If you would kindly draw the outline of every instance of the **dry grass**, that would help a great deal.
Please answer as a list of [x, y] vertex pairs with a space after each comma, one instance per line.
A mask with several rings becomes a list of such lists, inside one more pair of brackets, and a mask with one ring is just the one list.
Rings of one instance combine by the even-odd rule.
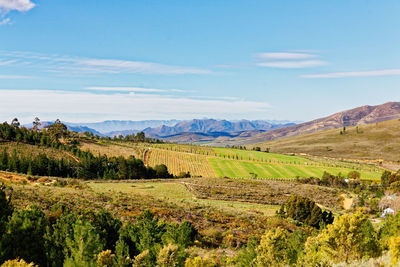
[[335, 158], [353, 159], [364, 160], [372, 162], [387, 161], [392, 164], [394, 168], [399, 167], [400, 163], [400, 120], [393, 120], [375, 124], [371, 124], [358, 126], [358, 132], [356, 126], [347, 128], [345, 134], [340, 134], [341, 129], [337, 129], [319, 132], [306, 135], [280, 139], [255, 145], [264, 148], [269, 147], [271, 152], [278, 153], [295, 153], [299, 154], [303, 153], [323, 157], [325, 156]]
[[275, 205], [281, 205], [292, 195], [298, 195], [310, 198], [323, 206], [333, 209], [341, 209], [342, 198], [339, 190], [331, 188], [286, 181], [260, 180], [217, 178], [209, 178], [207, 179], [193, 179], [189, 182], [185, 182], [187, 187], [197, 198], [214, 199], [229, 201], [236, 201]]

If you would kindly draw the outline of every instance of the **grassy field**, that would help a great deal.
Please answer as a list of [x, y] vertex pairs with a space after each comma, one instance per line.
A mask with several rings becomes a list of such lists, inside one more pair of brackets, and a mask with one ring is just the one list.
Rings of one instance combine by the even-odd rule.
[[347, 128], [344, 134], [340, 134], [341, 129], [330, 130], [299, 136], [280, 139], [254, 145], [262, 147], [264, 149], [268, 147], [271, 152], [280, 153], [304, 153], [321, 157], [325, 157], [378, 161], [388, 161], [399, 165], [398, 168], [400, 168], [400, 120], [392, 120], [373, 124], [363, 125]]

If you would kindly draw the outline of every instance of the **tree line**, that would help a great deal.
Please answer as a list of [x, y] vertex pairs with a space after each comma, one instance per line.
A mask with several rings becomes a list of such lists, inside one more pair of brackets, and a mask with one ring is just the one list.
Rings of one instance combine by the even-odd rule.
[[[21, 142], [33, 145], [48, 147], [52, 147], [61, 151], [66, 151], [74, 155], [75, 159], [59, 159], [53, 158], [43, 153], [35, 154], [19, 153], [15, 150], [10, 152], [5, 147], [0, 154], [0, 170], [23, 173], [31, 175], [50, 176], [64, 177], [84, 179], [136, 179], [159, 178], [170, 178], [174, 176], [168, 172], [168, 168], [163, 164], [154, 167], [145, 166], [143, 161], [132, 156], [125, 158], [121, 156], [117, 157], [109, 157], [105, 155], [94, 156], [91, 152], [83, 151], [77, 147], [78, 142], [61, 122], [58, 120], [54, 123], [46, 130], [38, 131], [37, 128], [29, 129], [19, 126], [18, 120], [14, 119], [10, 125], [6, 122], [0, 125], [0, 139], [7, 141]], [[61, 137], [69, 142], [60, 142]]]

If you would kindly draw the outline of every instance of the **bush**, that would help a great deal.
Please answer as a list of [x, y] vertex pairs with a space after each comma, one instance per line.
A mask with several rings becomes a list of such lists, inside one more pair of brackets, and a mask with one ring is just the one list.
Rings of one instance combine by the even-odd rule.
[[168, 245], [163, 247], [160, 251], [158, 256], [157, 261], [159, 267], [173, 267], [178, 266], [180, 265], [179, 256], [179, 247], [176, 245], [170, 244]]
[[391, 262], [395, 267], [400, 260], [400, 236], [390, 237], [389, 248], [389, 249], [391, 257]]
[[2, 267], [36, 267], [38, 266], [33, 263], [28, 263], [26, 262], [22, 259], [15, 259], [13, 260], [9, 260], [5, 262], [0, 266]]
[[216, 267], [217, 265], [214, 260], [208, 258], [204, 258], [204, 259], [199, 256], [198, 256], [194, 258], [187, 258], [185, 262], [185, 267]]
[[335, 220], [333, 224], [327, 226], [317, 237], [308, 239], [306, 243], [306, 264], [316, 263], [316, 259], [319, 259], [323, 261], [330, 260], [335, 263], [338, 263], [343, 261], [348, 262], [364, 258], [378, 257], [381, 253], [381, 251], [377, 241], [376, 233], [371, 223], [366, 215], [364, 214], [362, 209], [359, 209], [356, 213], [343, 215]]
[[112, 267], [113, 265], [113, 260], [115, 255], [113, 254], [112, 254], [111, 250], [107, 250], [103, 251], [98, 254], [96, 263], [96, 267]]

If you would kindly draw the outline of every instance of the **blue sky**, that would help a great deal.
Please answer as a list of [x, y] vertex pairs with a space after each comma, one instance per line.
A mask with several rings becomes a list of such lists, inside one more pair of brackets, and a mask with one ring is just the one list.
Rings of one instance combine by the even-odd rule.
[[67, 121], [99, 121], [109, 119], [143, 120], [148, 119], [186, 119], [207, 117], [233, 119], [309, 120], [361, 105], [400, 101], [400, 2], [396, 0], [276, 1], [203, 0], [199, 1], [158, 1], [46, 0], [0, 0], [0, 121], [9, 120], [16, 116], [23, 121], [30, 121], [37, 115], [43, 120], [61, 119]]

